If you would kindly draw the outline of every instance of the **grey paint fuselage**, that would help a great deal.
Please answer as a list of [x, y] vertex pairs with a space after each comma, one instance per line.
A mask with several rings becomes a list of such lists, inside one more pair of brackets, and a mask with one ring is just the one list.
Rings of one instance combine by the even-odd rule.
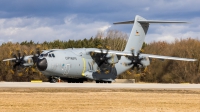
[[[90, 54], [92, 51], [96, 50], [96, 48], [68, 48], [70, 49], [59, 50], [53, 51], [55, 57], [48, 57], [50, 56], [45, 57], [47, 61], [47, 68], [45, 71], [41, 71], [44, 75], [49, 76], [55, 76], [69, 78], [85, 78], [85, 74], [84, 73], [88, 71], [91, 72], [95, 72], [98, 70], [98, 66], [97, 64], [92, 58]], [[123, 56], [120, 58], [124, 58], [123, 62], [122, 63], [119, 59], [119, 62], [115, 64], [115, 67], [117, 71], [117, 74], [115, 75], [118, 75], [130, 68], [130, 66], [124, 66], [123, 64], [125, 59], [127, 62], [131, 62]]]

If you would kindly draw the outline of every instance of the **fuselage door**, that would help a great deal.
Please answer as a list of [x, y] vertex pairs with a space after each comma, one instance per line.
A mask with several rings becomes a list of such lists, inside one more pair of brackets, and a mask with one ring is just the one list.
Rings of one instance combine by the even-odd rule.
[[70, 68], [70, 64], [65, 64], [67, 65], [63, 65], [63, 73], [64, 71], [63, 75], [66, 76], [69, 72]]

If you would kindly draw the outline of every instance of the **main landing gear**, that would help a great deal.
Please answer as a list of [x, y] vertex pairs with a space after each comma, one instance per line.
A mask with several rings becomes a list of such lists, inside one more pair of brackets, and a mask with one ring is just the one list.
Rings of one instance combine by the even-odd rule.
[[112, 81], [108, 81], [96, 80], [96, 83], [112, 83]]
[[[82, 79], [75, 79], [69, 78], [65, 79], [63, 78], [62, 80], [67, 82], [70, 83], [82, 83], [86, 80]], [[49, 77], [49, 82], [52, 83], [60, 82], [61, 78], [60, 80], [60, 77], [55, 77], [51, 76], [53, 77]]]
[[85, 81], [82, 79], [67, 79], [67, 82], [70, 83], [83, 83]]
[[60, 81], [60, 77], [55, 77], [51, 76], [53, 77], [49, 77], [49, 82], [51, 83], [55, 83]]

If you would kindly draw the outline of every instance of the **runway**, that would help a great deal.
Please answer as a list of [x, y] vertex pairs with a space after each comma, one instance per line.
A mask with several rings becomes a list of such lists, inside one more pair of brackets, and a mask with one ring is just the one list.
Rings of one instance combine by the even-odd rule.
[[0, 82], [0, 88], [103, 88], [112, 89], [110, 88], [117, 89], [117, 88], [124, 89], [182, 89], [180, 90], [195, 89], [200, 90], [200, 84], [157, 84], [147, 83], [143, 84], [131, 83], [116, 83], [108, 84], [90, 83], [54, 83], [44, 82], [40, 83], [22, 82]]

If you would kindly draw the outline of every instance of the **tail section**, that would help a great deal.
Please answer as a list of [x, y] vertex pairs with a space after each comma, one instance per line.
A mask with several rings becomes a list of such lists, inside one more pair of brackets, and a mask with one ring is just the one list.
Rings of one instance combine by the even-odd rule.
[[144, 41], [146, 33], [147, 33], [149, 27], [149, 23], [139, 23], [138, 20], [143, 20], [143, 21], [147, 20], [137, 15], [135, 18], [134, 24], [128, 40], [124, 51], [131, 51], [133, 48], [136, 56], [137, 52], [139, 52], [139, 50], [141, 50], [142, 45]]
[[132, 21], [118, 22], [113, 24], [134, 24], [128, 40], [124, 51], [128, 51], [129, 53], [133, 48], [134, 50], [134, 54], [137, 55], [137, 53], [141, 50], [145, 37], [145, 36], [147, 32], [149, 27], [149, 23], [187, 23], [183, 21], [167, 21], [151, 20], [147, 20], [144, 18], [140, 16], [136, 15], [135, 18], [136, 19]]

